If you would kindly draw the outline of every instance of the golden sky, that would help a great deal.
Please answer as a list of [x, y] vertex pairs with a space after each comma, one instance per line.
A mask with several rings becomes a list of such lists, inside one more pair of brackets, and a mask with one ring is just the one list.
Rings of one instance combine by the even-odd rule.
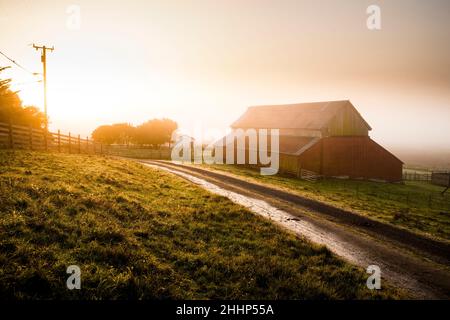
[[[350, 99], [373, 128], [371, 135], [376, 141], [388, 147], [405, 147], [419, 149], [450, 149], [450, 0], [393, 0], [387, 1], [345, 0], [325, 0], [295, 1], [273, 0], [173, 1], [51, 0], [0, 0], [0, 50], [30, 70], [41, 72], [40, 56], [29, 44], [54, 45], [56, 51], [48, 54], [49, 108], [51, 128], [87, 135], [98, 125], [119, 122], [139, 123], [155, 117], [171, 117], [186, 131], [199, 124], [206, 128], [224, 129], [251, 105], [274, 104]], [[13, 89], [20, 89], [24, 103], [42, 106], [42, 84], [20, 84], [33, 81], [34, 77], [14, 66], [6, 74], [14, 79]], [[366, 25], [368, 5], [377, 4], [381, 10], [381, 30], [369, 30]], [[76, 28], [69, 24], [72, 4], [80, 8], [80, 26]], [[0, 66], [12, 64], [0, 56]]]

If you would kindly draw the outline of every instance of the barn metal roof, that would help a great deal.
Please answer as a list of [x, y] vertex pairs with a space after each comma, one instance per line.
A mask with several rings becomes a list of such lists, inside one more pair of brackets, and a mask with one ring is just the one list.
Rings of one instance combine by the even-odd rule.
[[371, 128], [348, 99], [340, 101], [334, 101], [278, 105], [255, 106], [249, 107], [245, 113], [236, 121], [230, 126], [233, 128], [260, 128], [299, 129], [319, 130], [325, 127], [334, 116], [338, 113], [340, 109], [349, 104], [361, 118], [371, 131]]

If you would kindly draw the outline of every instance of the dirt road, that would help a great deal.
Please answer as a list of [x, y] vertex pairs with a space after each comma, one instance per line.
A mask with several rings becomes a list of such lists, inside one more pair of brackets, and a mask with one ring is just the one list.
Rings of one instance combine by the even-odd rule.
[[366, 268], [370, 265], [378, 265], [381, 269], [383, 278], [408, 291], [414, 298], [429, 299], [450, 299], [450, 272], [449, 245], [411, 233], [407, 231], [343, 210], [281, 190], [257, 183], [249, 182], [234, 176], [191, 166], [180, 165], [164, 161], [141, 161], [141, 162], [178, 175], [212, 192], [225, 196], [258, 214], [270, 219], [281, 226], [313, 242], [327, 246], [331, 251], [354, 264]]

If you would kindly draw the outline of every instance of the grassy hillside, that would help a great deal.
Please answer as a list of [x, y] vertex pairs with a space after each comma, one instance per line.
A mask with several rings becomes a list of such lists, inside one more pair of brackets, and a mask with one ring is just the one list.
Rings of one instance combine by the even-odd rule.
[[310, 182], [287, 176], [263, 176], [256, 170], [240, 166], [222, 165], [205, 166], [205, 167], [238, 175], [254, 181], [263, 182], [292, 191], [301, 195], [322, 201], [345, 209], [349, 209], [381, 221], [447, 241], [450, 241], [450, 192], [444, 195], [439, 194], [445, 189], [425, 182], [407, 182], [403, 184], [394, 184], [365, 181], [359, 181], [332, 179], [327, 179], [315, 182]]
[[[375, 292], [367, 289], [365, 283], [367, 276], [363, 271], [349, 265], [331, 254], [326, 248], [314, 246], [285, 232], [225, 198], [211, 194], [177, 177], [128, 161], [96, 156], [57, 154], [20, 151], [0, 151], [0, 298], [114, 299], [119, 298], [185, 298], [326, 299], [389, 298], [398, 297], [398, 293], [383, 283], [383, 289]], [[66, 285], [66, 267], [74, 264], [81, 267], [81, 290], [67, 290]]]

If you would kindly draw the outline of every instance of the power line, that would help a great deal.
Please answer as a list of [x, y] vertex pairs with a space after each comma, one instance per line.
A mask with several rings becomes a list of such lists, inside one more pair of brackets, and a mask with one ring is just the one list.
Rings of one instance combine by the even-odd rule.
[[38, 80], [36, 81], [21, 82], [19, 83], [12, 83], [10, 84], [16, 86], [19, 85], [25, 85], [37, 83], [40, 83], [44, 80]]
[[25, 68], [14, 60], [7, 56], [7, 55], [0, 51], [0, 54], [17, 66], [26, 72], [30, 74], [35, 76], [38, 75], [40, 74], [38, 73], [29, 71], [29, 70]]

